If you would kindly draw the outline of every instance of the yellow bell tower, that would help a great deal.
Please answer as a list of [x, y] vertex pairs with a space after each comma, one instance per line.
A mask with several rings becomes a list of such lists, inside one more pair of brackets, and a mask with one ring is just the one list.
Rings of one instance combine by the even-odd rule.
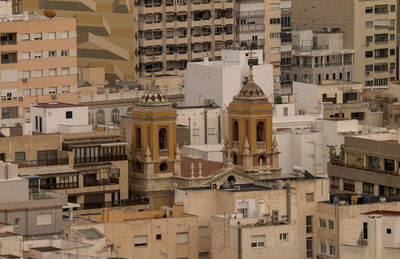
[[176, 175], [180, 175], [181, 161], [179, 150], [176, 144], [176, 110], [172, 108], [162, 91], [156, 89], [154, 77], [150, 89], [146, 90], [144, 94], [137, 103], [131, 113], [132, 128], [132, 144], [131, 148], [132, 152], [132, 174], [134, 177], [134, 186], [135, 190], [142, 192], [161, 190], [167, 190], [172, 188], [170, 180], [160, 181], [164, 179], [172, 178]]
[[279, 153], [277, 149], [276, 139], [272, 135], [272, 123], [273, 109], [267, 98], [260, 87], [254, 82], [253, 73], [253, 69], [251, 66], [247, 84], [241, 88], [239, 92], [233, 99], [228, 108], [228, 127], [229, 137], [228, 135], [229, 152], [225, 152], [225, 156], [231, 155], [226, 159], [231, 159], [236, 167], [249, 172], [253, 171], [266, 170], [273, 172], [280, 172], [278, 158]]

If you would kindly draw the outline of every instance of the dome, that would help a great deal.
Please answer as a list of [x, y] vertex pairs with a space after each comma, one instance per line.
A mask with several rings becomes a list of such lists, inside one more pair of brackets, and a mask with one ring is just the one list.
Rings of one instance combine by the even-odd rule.
[[147, 90], [144, 93], [140, 98], [137, 104], [139, 105], [150, 106], [169, 105], [169, 103], [164, 93], [156, 88], [154, 78], [153, 78], [151, 87]]
[[253, 68], [251, 67], [248, 69], [250, 70], [249, 73], [248, 81], [245, 86], [242, 87], [236, 97], [265, 97], [265, 95], [261, 87], [254, 82], [253, 73]]

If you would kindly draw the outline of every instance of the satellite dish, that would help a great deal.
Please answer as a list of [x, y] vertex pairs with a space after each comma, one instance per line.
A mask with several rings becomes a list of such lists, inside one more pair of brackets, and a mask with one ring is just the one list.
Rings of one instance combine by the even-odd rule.
[[45, 9], [44, 11], [44, 15], [49, 18], [50, 18], [50, 19], [55, 17], [56, 15], [55, 11], [51, 9]]

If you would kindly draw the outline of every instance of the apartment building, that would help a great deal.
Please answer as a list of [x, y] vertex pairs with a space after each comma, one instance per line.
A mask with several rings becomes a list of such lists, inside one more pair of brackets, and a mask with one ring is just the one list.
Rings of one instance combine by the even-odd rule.
[[331, 161], [328, 165], [328, 174], [331, 179], [331, 192], [336, 193], [346, 192], [351, 193], [398, 197], [400, 193], [400, 187], [398, 179], [399, 159], [399, 138], [398, 134], [393, 133], [383, 133], [379, 134], [375, 134], [355, 136], [346, 136], [344, 141], [343, 150], [344, 154], [337, 158], [334, 156], [331, 157]]
[[292, 47], [292, 22], [291, 0], [282, 0], [280, 5], [281, 7], [281, 33], [280, 37], [281, 41], [281, 62], [280, 66], [281, 70], [281, 95], [291, 94], [292, 79], [290, 75]]
[[272, 64], [274, 69], [274, 76], [275, 90], [279, 92], [280, 86], [280, 49], [281, 17], [280, 0], [256, 1], [251, 1], [242, 0], [237, 1], [236, 12], [236, 39], [242, 47], [257, 48], [263, 49], [264, 53], [263, 58], [267, 64]]
[[[145, 258], [198, 258], [198, 220], [196, 216], [185, 213], [182, 204], [177, 204], [171, 207], [164, 207], [160, 210], [135, 212], [118, 208], [114, 209], [106, 209], [100, 212], [100, 214], [91, 216], [91, 220], [82, 221], [65, 228], [65, 239], [76, 241], [87, 243], [93, 245], [90, 249], [89, 255], [100, 254], [105, 254], [111, 256], [107, 258], [124, 258], [128, 259]], [[85, 255], [89, 252], [83, 250]]]
[[354, 73], [353, 80], [362, 83], [366, 86], [375, 86], [379, 87], [386, 86], [388, 82], [395, 79], [396, 73], [396, 15], [397, 1], [393, 0], [376, 0], [372, 1], [352, 0], [339, 0], [335, 1], [325, 0], [314, 0], [310, 1], [306, 0], [301, 0], [292, 2], [292, 17], [293, 27], [299, 29], [306, 29], [316, 31], [320, 31], [326, 28], [343, 32], [343, 44], [345, 49], [354, 49]]
[[77, 103], [77, 81], [76, 76], [77, 72], [76, 49], [76, 26], [75, 19], [69, 18], [57, 18], [50, 19], [44, 16], [25, 14], [4, 16], [0, 21], [1, 46], [0, 47], [1, 57], [0, 80], [2, 86], [1, 93], [1, 117], [2, 123], [14, 123], [23, 118], [31, 103], [58, 101], [73, 103]]
[[81, 209], [89, 209], [132, 204], [129, 200], [128, 185], [128, 163], [125, 151], [125, 143], [119, 130], [107, 131], [63, 134], [59, 133], [47, 134], [36, 134], [32, 136], [20, 136], [0, 138], [1, 153], [0, 160], [7, 161], [14, 161], [18, 166], [20, 175], [28, 179], [30, 188], [48, 190], [67, 195], [69, 202], [81, 204]]
[[292, 33], [292, 56], [290, 76], [294, 81], [316, 84], [320, 84], [322, 80], [344, 80], [351, 81], [353, 78], [354, 50], [346, 49], [343, 48], [343, 34], [339, 32], [326, 31], [320, 32], [314, 32], [310, 30], [294, 30]]
[[[26, 237], [39, 236], [52, 236], [60, 233], [64, 223], [62, 213], [63, 207], [67, 205], [67, 198], [64, 194], [52, 192], [32, 190], [28, 184], [28, 179], [23, 178], [18, 176], [18, 166], [15, 164], [0, 162], [0, 222], [6, 223], [14, 227], [13, 233]], [[5, 236], [0, 235], [0, 239]]]
[[35, 0], [24, 3], [24, 10], [42, 13], [44, 9], [49, 8], [54, 9], [60, 17], [77, 17], [79, 65], [93, 65], [106, 67], [107, 79], [111, 81], [117, 78], [122, 80], [135, 79], [155, 72], [160, 73], [182, 74], [187, 62], [200, 60], [204, 57], [215, 59], [221, 59], [221, 50], [233, 44], [235, 36], [234, 30], [235, 0], [222, 1], [198, 0], [190, 2], [185, 0], [179, 1], [119, 1], [121, 2], [96, 0], [89, 3], [85, 1], [43, 1]]

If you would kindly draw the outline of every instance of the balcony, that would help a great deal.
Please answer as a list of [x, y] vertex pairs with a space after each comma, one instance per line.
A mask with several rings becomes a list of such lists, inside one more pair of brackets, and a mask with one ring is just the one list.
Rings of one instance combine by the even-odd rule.
[[64, 158], [66, 159], [59, 159], [41, 160], [34, 160], [16, 161], [12, 162], [18, 165], [18, 168], [27, 168], [31, 167], [48, 166], [67, 165], [68, 165], [69, 161], [68, 158]]
[[79, 185], [78, 182], [70, 182], [66, 183], [56, 183], [42, 184], [41, 182], [40, 189], [50, 190], [53, 189], [67, 189], [78, 188]]
[[110, 178], [97, 180], [89, 180], [89, 179], [84, 181], [84, 187], [95, 186], [113, 185], [118, 185], [119, 183], [119, 178], [111, 177]]
[[237, 11], [237, 17], [243, 18], [246, 17], [264, 17], [265, 11], [263, 10], [254, 10], [250, 11]]
[[75, 157], [73, 162], [78, 164], [81, 163], [88, 163], [99, 162], [118, 161], [123, 160], [127, 160], [127, 155], [125, 154], [123, 155], [111, 155], [107, 156], [81, 157], [79, 158]]
[[17, 44], [16, 33], [4, 33], [0, 35], [0, 44], [3, 45], [15, 45]]
[[264, 24], [253, 24], [251, 25], [242, 25], [238, 26], [240, 32], [249, 32], [264, 31], [265, 24], [264, 26]]
[[7, 53], [1, 53], [1, 64], [6, 64], [17, 63], [17, 52], [11, 52]]

